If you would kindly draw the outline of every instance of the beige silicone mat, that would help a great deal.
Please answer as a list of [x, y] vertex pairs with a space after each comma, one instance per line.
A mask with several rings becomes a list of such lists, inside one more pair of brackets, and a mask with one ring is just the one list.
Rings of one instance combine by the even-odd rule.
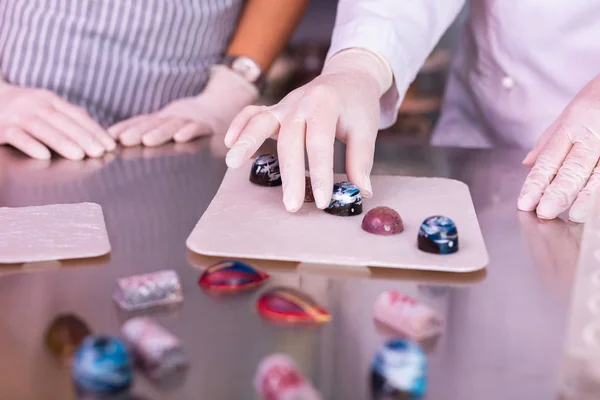
[[78, 203], [14, 208], [0, 207], [0, 264], [10, 264], [85, 258], [102, 256], [110, 252], [110, 247], [102, 209], [98, 204], [90, 203]]
[[[288, 213], [283, 206], [281, 187], [268, 188], [254, 185], [249, 180], [251, 161], [237, 170], [228, 170], [217, 194], [187, 240], [187, 247], [192, 251], [203, 255], [223, 257], [275, 260], [334, 265], [384, 267], [459, 272], [468, 272], [486, 268], [489, 259], [468, 188], [463, 182], [439, 178], [424, 178], [389, 176], [372, 176], [372, 183], [375, 195], [372, 199], [363, 199], [363, 214], [352, 217], [334, 216], [316, 208], [314, 203], [305, 203], [302, 209], [296, 213]], [[450, 255], [434, 255], [418, 250], [416, 242], [419, 226], [426, 217], [438, 214], [446, 215], [455, 221], [458, 230], [460, 251]], [[368, 210], [381, 205], [391, 207], [400, 213], [404, 222], [404, 232], [393, 236], [379, 236], [366, 233], [361, 228], [362, 218]], [[345, 180], [345, 175], [336, 175], [336, 181]]]

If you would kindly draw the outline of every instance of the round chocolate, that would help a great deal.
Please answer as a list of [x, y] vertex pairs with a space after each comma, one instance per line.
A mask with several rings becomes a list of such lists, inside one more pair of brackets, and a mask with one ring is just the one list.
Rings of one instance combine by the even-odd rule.
[[352, 216], [362, 214], [362, 197], [360, 191], [356, 185], [345, 181], [334, 184], [332, 199], [328, 207], [324, 211], [330, 214], [340, 216]]
[[46, 330], [45, 335], [45, 345], [50, 353], [62, 361], [66, 362], [70, 361], [75, 351], [86, 337], [90, 334], [90, 330], [87, 324], [77, 316], [72, 314], [63, 314], [55, 317]]
[[315, 202], [312, 186], [310, 177], [306, 176], [308, 177], [305, 177], [305, 193], [304, 202]]
[[269, 154], [265, 155], [261, 155], [256, 158], [253, 164], [250, 175], [250, 181], [255, 184], [269, 187], [282, 185], [279, 164], [277, 157], [274, 155]]
[[75, 385], [81, 390], [100, 394], [117, 393], [127, 390], [132, 385], [133, 375], [132, 360], [122, 340], [111, 336], [88, 336], [77, 350], [74, 357], [72, 368], [72, 375]]
[[457, 252], [459, 248], [457, 229], [455, 224], [450, 218], [443, 216], [433, 216], [425, 219], [420, 228], [418, 234], [418, 248], [425, 252], [437, 254], [449, 254]]
[[427, 391], [427, 361], [425, 353], [419, 345], [411, 341], [400, 339], [393, 339], [384, 344], [377, 353], [371, 367], [371, 388], [374, 399], [421, 399]]
[[400, 216], [396, 211], [391, 208], [383, 206], [379, 206], [367, 212], [364, 217], [362, 223], [362, 229], [369, 233], [388, 236], [400, 233], [404, 230], [402, 218]]

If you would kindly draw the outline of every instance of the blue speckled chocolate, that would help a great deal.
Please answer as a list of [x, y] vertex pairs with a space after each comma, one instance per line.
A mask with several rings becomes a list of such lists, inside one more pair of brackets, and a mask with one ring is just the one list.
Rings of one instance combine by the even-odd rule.
[[267, 155], [261, 155], [256, 158], [253, 164], [250, 175], [250, 181], [255, 184], [269, 187], [282, 185], [279, 164], [277, 157], [268, 153]]
[[120, 339], [110, 336], [89, 336], [83, 342], [76, 352], [74, 358], [72, 369], [72, 377], [75, 384], [79, 389], [88, 392], [103, 394], [123, 392], [130, 387], [133, 379], [132, 361], [124, 343]]
[[419, 230], [418, 237], [418, 248], [423, 251], [430, 253], [441, 254], [449, 254], [457, 252], [459, 248], [457, 229], [455, 224], [450, 218], [443, 216], [432, 216], [424, 220]]
[[377, 353], [371, 367], [371, 388], [374, 399], [386, 399], [393, 398], [417, 400], [422, 398], [425, 394], [427, 390], [427, 360], [424, 352], [419, 345], [413, 342], [401, 339], [394, 339], [384, 344]]
[[328, 213], [339, 216], [352, 216], [362, 214], [362, 196], [358, 187], [350, 182], [340, 182], [335, 184], [334, 185], [332, 198], [329, 205], [325, 210]]

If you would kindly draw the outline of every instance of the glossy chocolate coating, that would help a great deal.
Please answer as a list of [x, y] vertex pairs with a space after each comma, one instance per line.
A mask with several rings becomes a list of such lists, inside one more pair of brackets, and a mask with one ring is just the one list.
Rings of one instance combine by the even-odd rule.
[[250, 174], [250, 181], [257, 185], [270, 187], [282, 185], [279, 164], [277, 157], [270, 154], [261, 155], [256, 158], [253, 164]]
[[382, 206], [370, 210], [365, 215], [362, 222], [362, 229], [369, 233], [387, 236], [397, 234], [404, 230], [402, 218], [400, 216], [396, 211], [388, 207]]
[[357, 186], [348, 182], [341, 182], [334, 184], [332, 199], [329, 205], [324, 211], [330, 214], [338, 216], [354, 216], [362, 213], [362, 196]]
[[450, 218], [443, 216], [432, 216], [424, 220], [418, 232], [418, 248], [425, 252], [437, 254], [449, 254], [457, 252], [459, 247], [458, 235], [456, 225]]
[[310, 177], [306, 176], [308, 177], [305, 177], [305, 191], [304, 202], [315, 202], [311, 181]]

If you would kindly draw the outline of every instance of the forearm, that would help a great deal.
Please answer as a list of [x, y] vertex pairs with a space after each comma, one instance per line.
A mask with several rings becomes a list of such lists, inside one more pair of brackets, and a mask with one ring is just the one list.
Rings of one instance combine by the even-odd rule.
[[465, 2], [464, 0], [423, 0], [403, 2], [396, 0], [373, 0], [369, 1], [353, 0], [340, 0], [328, 59], [342, 50], [350, 48], [366, 49], [382, 57], [389, 63], [394, 75], [394, 88], [381, 99], [381, 128], [390, 126], [395, 120], [399, 106], [406, 91], [429, 54], [442, 35], [458, 14]]
[[231, 43], [227, 51], [228, 55], [242, 55], [252, 58], [262, 67], [263, 71], [267, 71], [286, 44], [295, 30], [303, 15], [309, 0], [248, 0], [241, 17]]

